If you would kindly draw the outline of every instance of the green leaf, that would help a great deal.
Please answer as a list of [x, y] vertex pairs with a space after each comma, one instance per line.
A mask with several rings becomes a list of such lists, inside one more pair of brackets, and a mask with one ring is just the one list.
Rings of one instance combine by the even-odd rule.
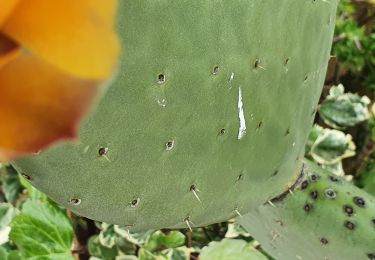
[[38, 190], [34, 187], [26, 180], [22, 177], [20, 175], [20, 181], [22, 185], [26, 188], [28, 195], [28, 196], [31, 200], [38, 201], [47, 202], [48, 200], [47, 196], [43, 193]]
[[315, 161], [321, 164], [333, 164], [338, 162], [345, 158], [355, 155], [355, 145], [352, 140], [352, 138], [349, 134], [345, 135], [346, 134], [342, 132], [337, 130], [328, 129], [324, 129], [322, 133], [315, 141], [311, 147], [310, 153]]
[[7, 251], [4, 247], [0, 246], [0, 259], [5, 259], [3, 260], [7, 259], [8, 253]]
[[98, 235], [91, 236], [88, 242], [88, 250], [90, 255], [93, 256], [97, 257], [100, 259], [106, 259], [104, 260], [111, 259], [115, 259], [118, 254], [118, 250], [117, 250], [116, 246], [110, 247], [110, 248], [105, 246], [100, 243]]
[[0, 244], [4, 244], [4, 243], [8, 242], [9, 238], [10, 227], [9, 225], [14, 216], [18, 213], [18, 210], [8, 203], [0, 203]]
[[29, 259], [73, 259], [70, 250], [72, 244], [73, 234], [73, 228], [68, 218], [61, 210], [49, 205], [47, 205], [37, 201], [27, 200], [24, 204], [21, 213], [12, 220], [11, 227], [10, 238], [17, 246], [25, 257]]
[[267, 257], [257, 250], [253, 248], [251, 244], [243, 240], [233, 239], [224, 239], [219, 242], [211, 242], [208, 246], [203, 249], [199, 258], [201, 260], [213, 260], [211, 259], [220, 260], [267, 260]]
[[11, 167], [6, 167], [4, 173], [5, 173], [2, 177], [2, 189], [5, 196], [5, 199], [9, 202], [14, 203], [16, 200], [19, 194], [22, 190], [22, 186], [19, 179], [18, 175], [15, 170]]
[[370, 118], [370, 114], [368, 109], [368, 105], [370, 104], [370, 99], [365, 96], [361, 97], [355, 94], [349, 93], [344, 94], [344, 89], [343, 85], [339, 85], [331, 88], [330, 90], [330, 94], [327, 98], [319, 107], [319, 114], [326, 124], [334, 128], [341, 129], [348, 127], [353, 126]]
[[139, 251], [138, 256], [139, 260], [167, 260], [167, 257], [165, 255], [161, 254], [155, 254], [143, 248], [142, 247]]
[[160, 231], [155, 231], [149, 238], [144, 245], [144, 248], [152, 252], [153, 251], [164, 248], [175, 248], [180, 246], [184, 244], [185, 242], [185, 235], [178, 231], [171, 231], [166, 234]]

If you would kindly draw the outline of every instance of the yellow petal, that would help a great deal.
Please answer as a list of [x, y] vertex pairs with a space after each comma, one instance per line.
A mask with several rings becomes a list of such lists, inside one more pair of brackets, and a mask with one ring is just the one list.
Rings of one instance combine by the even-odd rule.
[[36, 57], [23, 53], [0, 69], [0, 160], [8, 160], [15, 156], [30, 152], [34, 152], [57, 140], [76, 137], [76, 131], [78, 123], [98, 91], [100, 82], [73, 77], [63, 71]]
[[19, 1], [20, 0], [0, 0], [0, 29], [3, 22], [4, 22], [11, 13]]
[[119, 43], [114, 28], [114, 22], [116, 14], [117, 0], [24, 0], [19, 3], [5, 22], [1, 29], [5, 34], [14, 39], [31, 52], [67, 72], [75, 75], [79, 77], [84, 77], [96, 79], [102, 79], [111, 74], [116, 62], [119, 50]]

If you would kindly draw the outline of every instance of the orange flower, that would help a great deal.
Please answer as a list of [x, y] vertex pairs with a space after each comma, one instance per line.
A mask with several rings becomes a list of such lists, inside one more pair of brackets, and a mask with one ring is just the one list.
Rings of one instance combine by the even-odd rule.
[[34, 152], [57, 140], [69, 138], [76, 138], [78, 123], [99, 91], [99, 86], [113, 73], [119, 51], [119, 43], [114, 30], [114, 22], [117, 0], [0, 0], [0, 154], [0, 160], [7, 160], [26, 153]]

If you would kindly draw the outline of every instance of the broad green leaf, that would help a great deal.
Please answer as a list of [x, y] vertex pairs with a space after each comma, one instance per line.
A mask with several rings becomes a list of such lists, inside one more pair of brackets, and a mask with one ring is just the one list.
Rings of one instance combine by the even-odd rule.
[[134, 233], [130, 233], [128, 229], [125, 227], [121, 227], [117, 225], [114, 225], [114, 231], [120, 236], [124, 238], [130, 242], [139, 246], [143, 245], [148, 238], [154, 231], [155, 230], [150, 230], [143, 232]]
[[167, 256], [166, 256], [162, 254], [155, 254], [143, 248], [140, 248], [138, 255], [139, 260], [168, 260]]
[[2, 189], [6, 199], [8, 202], [13, 203], [15, 202], [19, 194], [22, 190], [22, 186], [19, 180], [19, 178], [17, 172], [11, 167], [6, 167], [3, 172], [2, 178], [1, 179]]
[[224, 239], [219, 242], [211, 242], [207, 247], [203, 248], [199, 258], [201, 260], [214, 260], [212, 259], [219, 260], [267, 260], [267, 257], [257, 250], [253, 248], [251, 244], [243, 240], [235, 239]]
[[344, 158], [347, 158], [355, 155], [355, 146], [350, 135], [337, 130], [328, 129], [324, 129], [324, 133], [317, 138], [313, 144], [311, 148], [310, 152], [312, 156], [315, 161], [321, 164], [333, 164], [338, 162]]
[[3, 260], [7, 259], [8, 253], [6, 249], [4, 247], [0, 246], [0, 259], [4, 259]]
[[339, 85], [331, 88], [330, 90], [330, 94], [327, 98], [319, 107], [319, 114], [326, 124], [334, 128], [341, 129], [348, 127], [353, 126], [370, 118], [370, 114], [368, 109], [368, 105], [370, 104], [370, 99], [365, 96], [361, 97], [356, 94], [348, 93], [344, 94], [344, 89], [343, 85]]
[[73, 259], [70, 250], [72, 243], [73, 233], [73, 229], [69, 219], [67, 217], [62, 211], [48, 204], [45, 204], [38, 201], [27, 200], [23, 205], [21, 213], [13, 219], [11, 226], [10, 239], [15, 243], [22, 253], [27, 259]]
[[100, 259], [107, 260], [115, 259], [118, 254], [118, 250], [117, 250], [116, 246], [108, 247], [105, 246], [100, 243], [98, 235], [91, 236], [88, 242], [88, 250], [91, 256], [92, 256], [96, 257]]
[[26, 180], [21, 176], [20, 175], [20, 180], [21, 184], [25, 187], [28, 193], [28, 197], [33, 200], [36, 201], [40, 201], [44, 202], [48, 201], [48, 199], [46, 195], [38, 190], [34, 187]]
[[117, 234], [114, 230], [114, 225], [105, 223], [101, 223], [101, 231], [99, 234], [98, 239], [101, 245], [102, 245], [108, 248], [112, 248], [115, 244], [115, 239], [116, 241]]
[[152, 252], [158, 249], [167, 248], [173, 248], [181, 246], [185, 243], [185, 235], [178, 231], [170, 231], [169, 233], [165, 234], [161, 231], [157, 231], [152, 234], [144, 244], [144, 248]]

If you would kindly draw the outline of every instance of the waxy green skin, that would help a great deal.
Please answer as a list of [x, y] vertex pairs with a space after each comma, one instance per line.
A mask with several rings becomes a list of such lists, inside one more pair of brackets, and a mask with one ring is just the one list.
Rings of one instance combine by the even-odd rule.
[[[244, 215], [244, 225], [255, 232], [250, 222], [246, 224], [260, 207], [292, 185], [300, 174], [305, 143], [313, 120], [325, 75], [331, 44], [337, 0], [235, 0], [231, 1], [207, 0], [151, 0], [135, 1], [120, 1], [117, 26], [123, 45], [118, 71], [97, 106], [80, 127], [80, 141], [59, 143], [36, 155], [18, 161], [13, 164], [35, 186], [56, 201], [80, 215], [96, 220], [126, 226], [131, 231], [162, 228], [182, 228], [207, 225]], [[260, 242], [268, 243], [268, 229], [256, 230]]]
[[342, 179], [324, 170], [312, 163], [306, 162], [304, 169], [305, 176], [299, 181], [298, 186], [294, 191], [282, 200], [262, 205], [240, 218], [240, 222], [261, 244], [264, 249], [274, 257], [281, 260], [298, 259], [375, 259], [375, 200], [372, 196]]

